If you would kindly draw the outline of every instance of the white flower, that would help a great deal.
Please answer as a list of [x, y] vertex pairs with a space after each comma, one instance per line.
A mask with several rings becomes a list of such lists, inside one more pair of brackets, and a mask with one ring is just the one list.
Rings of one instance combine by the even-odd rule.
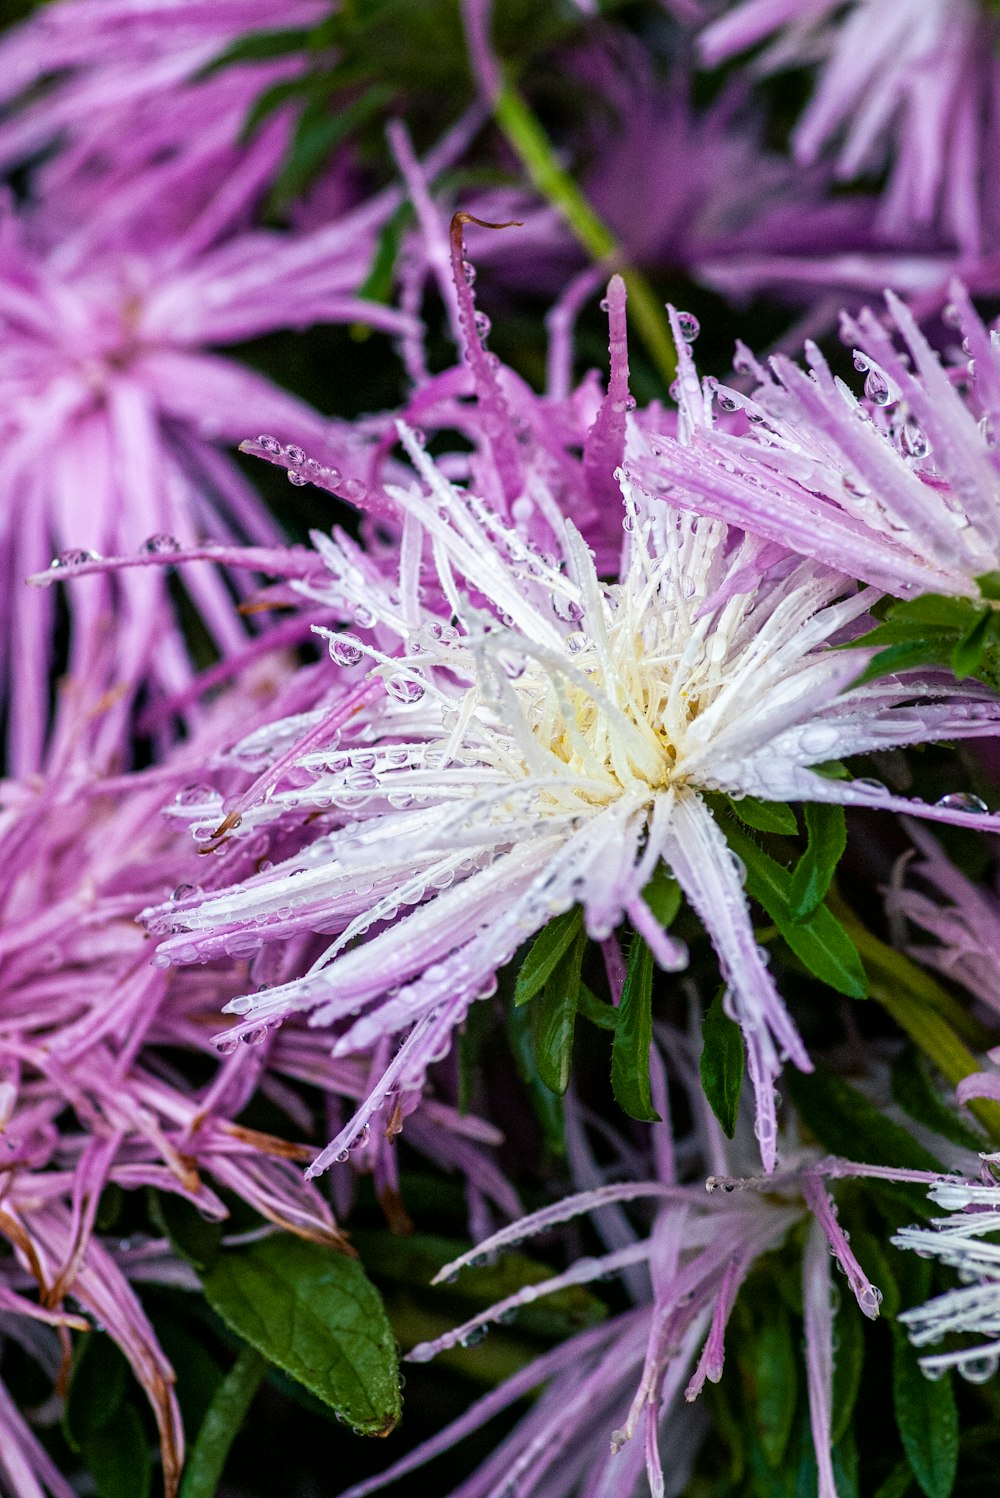
[[710, 933], [728, 986], [728, 1007], [743, 1029], [757, 1102], [757, 1131], [766, 1168], [777, 1159], [773, 1082], [786, 1056], [805, 1069], [810, 1063], [756, 941], [738, 864], [702, 792], [901, 808], [951, 822], [991, 826], [990, 818], [895, 798], [873, 783], [832, 780], [811, 771], [815, 763], [876, 748], [991, 731], [998, 707], [982, 688], [931, 689], [894, 680], [850, 688], [868, 654], [828, 648], [872, 601], [841, 575], [729, 531], [722, 523], [677, 512], [624, 481], [624, 546], [618, 583], [604, 584], [578, 532], [539, 486], [529, 497], [546, 522], [558, 554], [547, 557], [442, 475], [403, 426], [399, 433], [422, 483], [389, 490], [404, 516], [398, 588], [363, 573], [351, 542], [315, 538], [330, 570], [329, 586], [298, 586], [360, 625], [356, 635], [330, 635], [331, 652], [346, 685], [326, 712], [324, 745], [299, 754], [291, 787], [274, 776], [266, 800], [244, 807], [242, 835], [272, 823], [289, 830], [318, 812], [314, 842], [240, 885], [186, 901], [169, 913], [174, 935], [158, 951], [160, 963], [250, 952], [268, 940], [318, 930], [338, 937], [305, 977], [233, 1002], [245, 1032], [299, 1010], [338, 1030], [334, 1054], [363, 1050], [393, 1034], [409, 1033], [366, 1102], [313, 1168], [323, 1168], [447, 1052], [452, 1031], [522, 944], [556, 915], [580, 904], [588, 933], [600, 942], [627, 916], [666, 969], [683, 966], [686, 953], [655, 921], [641, 894], [662, 859]]

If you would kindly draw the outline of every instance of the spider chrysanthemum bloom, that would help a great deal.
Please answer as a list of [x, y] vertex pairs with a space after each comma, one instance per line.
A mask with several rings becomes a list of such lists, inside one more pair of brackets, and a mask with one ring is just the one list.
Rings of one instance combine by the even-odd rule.
[[[830, 779], [810, 768], [835, 757], [903, 744], [992, 732], [1000, 709], [985, 688], [897, 681], [850, 686], [870, 656], [838, 649], [873, 600], [842, 575], [746, 538], [709, 519], [687, 516], [623, 481], [623, 551], [617, 582], [602, 582], [586, 544], [545, 493], [533, 493], [554, 538], [548, 555], [438, 470], [409, 430], [400, 427], [418, 482], [385, 488], [404, 518], [398, 586], [364, 574], [349, 543], [316, 537], [331, 577], [298, 584], [301, 591], [357, 621], [354, 632], [330, 634], [330, 654], [345, 676], [319, 721], [273, 725], [274, 757], [282, 756], [263, 800], [243, 797], [224, 827], [298, 829], [309, 816], [314, 839], [250, 880], [177, 905], [158, 962], [187, 962], [244, 952], [300, 931], [326, 931], [337, 939], [304, 977], [236, 1000], [239, 1030], [252, 1030], [299, 1010], [337, 1029], [335, 1054], [349, 1053], [401, 1032], [407, 1037], [361, 1108], [313, 1168], [329, 1163], [447, 1051], [452, 1031], [523, 943], [553, 917], [579, 904], [590, 936], [604, 942], [626, 916], [666, 969], [683, 966], [686, 952], [660, 926], [642, 893], [662, 863], [673, 874], [713, 940], [747, 1047], [763, 1161], [772, 1168], [777, 1149], [773, 1082], [786, 1056], [805, 1069], [810, 1063], [755, 937], [738, 864], [705, 794], [899, 808], [966, 825], [993, 826], [985, 815], [901, 800], [872, 782]], [[295, 752], [295, 736], [306, 728], [312, 739]], [[257, 731], [252, 748], [259, 755], [268, 733]]]

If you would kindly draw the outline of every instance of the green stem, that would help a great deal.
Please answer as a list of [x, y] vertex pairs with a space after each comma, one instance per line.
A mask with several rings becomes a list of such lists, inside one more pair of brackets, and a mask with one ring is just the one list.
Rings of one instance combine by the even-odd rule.
[[[957, 1000], [907, 957], [879, 940], [861, 923], [840, 898], [832, 897], [830, 902], [857, 947], [871, 981], [870, 995], [911, 1038], [952, 1088], [969, 1075], [983, 1070], [983, 1064], [960, 1036], [983, 1048], [990, 1039]], [[972, 1099], [967, 1106], [995, 1142], [1000, 1142], [1000, 1104], [987, 1099]]]
[[268, 1362], [254, 1349], [248, 1346], [243, 1348], [229, 1371], [218, 1385], [186, 1464], [180, 1498], [213, 1498], [221, 1480], [229, 1450], [243, 1423], [261, 1381], [268, 1368]]
[[676, 352], [663, 305], [643, 274], [636, 269], [618, 267], [621, 251], [611, 231], [589, 204], [572, 178], [560, 165], [542, 126], [514, 85], [507, 80], [494, 102], [494, 119], [525, 167], [532, 182], [541, 195], [558, 209], [580, 243], [594, 260], [612, 262], [625, 279], [629, 294], [631, 316], [651, 358], [668, 385], [676, 376]]

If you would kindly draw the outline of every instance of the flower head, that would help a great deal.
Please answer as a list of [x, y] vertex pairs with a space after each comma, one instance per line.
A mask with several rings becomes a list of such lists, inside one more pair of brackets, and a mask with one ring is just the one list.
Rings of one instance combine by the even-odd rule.
[[[888, 329], [868, 310], [841, 324], [863, 382], [863, 394], [850, 389], [814, 345], [807, 345], [808, 372], [783, 355], [763, 367], [740, 345], [737, 363], [756, 381], [751, 395], [709, 378], [700, 388], [688, 355], [690, 380], [681, 395], [682, 419], [678, 439], [656, 443], [655, 459], [637, 465], [636, 476], [670, 483], [670, 500], [729, 521], [902, 597], [925, 591], [979, 597], [979, 578], [1000, 567], [1000, 460], [994, 448], [994, 423], [1000, 419], [1000, 355], [961, 287], [955, 284], [950, 315], [963, 334], [973, 362], [954, 370], [943, 366], [905, 305], [891, 293], [885, 294], [889, 312], [907, 351], [898, 350]], [[712, 414], [713, 396], [722, 413], [744, 413], [743, 431], [732, 432], [728, 415], [717, 423]]]
[[[408, 487], [385, 486], [403, 524], [401, 563], [394, 585], [362, 571], [349, 543], [315, 538], [330, 575], [297, 584], [304, 595], [353, 620], [351, 632], [324, 632], [342, 680], [296, 750], [297, 723], [273, 725], [275, 769], [235, 804], [219, 831], [287, 830], [309, 816], [316, 836], [268, 872], [182, 905], [156, 959], [166, 964], [245, 952], [298, 931], [322, 929], [337, 938], [306, 975], [235, 1002], [243, 1030], [301, 1011], [337, 1028], [336, 1055], [404, 1031], [407, 1037], [363, 1107], [318, 1163], [335, 1158], [401, 1088], [419, 1087], [429, 1063], [447, 1052], [450, 1033], [524, 941], [555, 916], [579, 904], [590, 936], [604, 941], [627, 915], [666, 969], [684, 965], [685, 953], [655, 920], [642, 894], [661, 862], [673, 874], [713, 939], [747, 1043], [763, 1158], [773, 1168], [777, 1144], [772, 1084], [786, 1055], [805, 1069], [810, 1063], [755, 939], [739, 869], [705, 795], [881, 806], [968, 825], [993, 826], [985, 816], [890, 796], [880, 784], [827, 778], [810, 768], [832, 758], [937, 737], [991, 733], [1000, 709], [986, 690], [901, 681], [850, 686], [869, 657], [838, 650], [872, 600], [835, 572], [668, 507], [654, 492], [655, 463], [637, 423], [630, 426], [628, 468], [647, 474], [647, 491], [622, 478], [622, 559], [614, 584], [601, 582], [590, 550], [544, 489], [528, 488], [538, 526], [533, 540], [440, 472], [405, 425], [399, 434], [417, 475]], [[267, 733], [257, 732], [254, 752], [266, 751]]]

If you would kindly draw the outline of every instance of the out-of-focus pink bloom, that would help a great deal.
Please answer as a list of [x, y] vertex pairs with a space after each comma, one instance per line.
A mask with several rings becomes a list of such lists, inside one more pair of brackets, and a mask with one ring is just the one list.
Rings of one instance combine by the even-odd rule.
[[758, 74], [819, 62], [821, 71], [814, 95], [792, 136], [796, 161], [806, 166], [832, 155], [837, 176], [848, 181], [889, 168], [889, 179], [880, 210], [880, 225], [887, 234], [908, 236], [932, 227], [961, 254], [974, 257], [995, 246], [996, 222], [990, 203], [997, 140], [1000, 73], [996, 57], [997, 25], [974, 0], [899, 0], [888, 6], [877, 0], [854, 0], [845, 7], [840, 0], [738, 0], [700, 34], [702, 57], [712, 66], [772, 38], [753, 66]]
[[[372, 1074], [385, 1064], [379, 1053], [330, 1064], [328, 1043], [291, 1025], [273, 1037], [263, 1028], [221, 1052], [210, 1042], [222, 1004], [250, 981], [279, 981], [313, 954], [295, 942], [250, 967], [229, 961], [171, 975], [150, 963], [151, 944], [137, 917], [149, 902], [181, 903], [218, 881], [252, 874], [263, 854], [252, 838], [211, 856], [187, 835], [189, 805], [210, 798], [214, 751], [238, 730], [268, 717], [289, 662], [250, 641], [240, 683], [214, 700], [196, 734], [153, 770], [108, 779], [90, 768], [107, 678], [76, 679], [65, 687], [43, 777], [3, 782], [0, 832], [0, 1233], [14, 1252], [0, 1264], [0, 1306], [6, 1330], [24, 1318], [40, 1325], [41, 1357], [61, 1326], [79, 1327], [80, 1315], [66, 1311], [67, 1297], [119, 1344], [148, 1394], [159, 1424], [167, 1491], [173, 1493], [183, 1456], [183, 1438], [170, 1368], [132, 1286], [144, 1278], [193, 1281], [163, 1242], [103, 1239], [94, 1226], [102, 1193], [108, 1185], [178, 1194], [214, 1221], [228, 1217], [219, 1190], [234, 1193], [270, 1224], [334, 1248], [346, 1247], [327, 1201], [301, 1174], [317, 1150], [300, 1139], [331, 1127], [366, 1094]], [[520, 1212], [517, 1196], [489, 1157], [498, 1131], [439, 1098], [414, 1095], [401, 1104], [396, 1133], [407, 1113], [407, 1141], [439, 1164], [469, 1178], [473, 1222], [491, 1224]], [[21, 1473], [50, 1471], [0, 1393], [0, 1471], [12, 1472], [13, 1492], [31, 1498], [37, 1491]], [[392, 1133], [356, 1150], [353, 1171], [371, 1171], [390, 1222], [405, 1225]], [[257, 1091], [287, 1114], [295, 1139], [272, 1137], [241, 1126], [237, 1119]], [[191, 1086], [177, 1055], [217, 1060], [207, 1083]], [[298, 1084], [318, 1089], [327, 1109], [318, 1121]], [[337, 1182], [336, 1196], [349, 1202], [349, 1181]]]
[[[763, 368], [741, 344], [736, 362], [755, 382], [751, 396], [711, 379], [693, 387], [676, 440], [654, 441], [655, 459], [634, 464], [635, 477], [662, 480], [672, 502], [738, 525], [902, 597], [924, 591], [979, 597], [977, 578], [1000, 567], [1000, 457], [995, 446], [1000, 424], [1000, 354], [960, 285], [954, 285], [949, 315], [964, 335], [973, 363], [945, 368], [904, 304], [887, 292], [888, 310], [908, 352], [898, 350], [889, 331], [870, 310], [843, 320], [842, 330], [863, 380], [863, 398], [835, 373], [815, 345], [806, 344], [807, 371], [782, 355]], [[743, 433], [722, 429], [713, 416], [713, 397], [722, 413], [745, 413]]]
[[[679, 64], [665, 74], [639, 42], [603, 34], [599, 43], [570, 53], [562, 63], [584, 91], [589, 104], [578, 128], [559, 143], [573, 161], [584, 194], [616, 236], [624, 261], [658, 272], [681, 271], [739, 301], [763, 289], [794, 301], [835, 298], [888, 285], [907, 292], [939, 286], [956, 263], [931, 232], [900, 234], [878, 224], [876, 200], [866, 195], [832, 197], [830, 171], [825, 165], [797, 166], [764, 146], [762, 119], [742, 82], [734, 79], [707, 108], [694, 107], [690, 80]], [[479, 193], [466, 204], [483, 218], [524, 220], [516, 237], [483, 246], [476, 259], [498, 284], [522, 288], [528, 272], [532, 289], [561, 292], [583, 256], [555, 207], [539, 203], [529, 190], [514, 187]]]

